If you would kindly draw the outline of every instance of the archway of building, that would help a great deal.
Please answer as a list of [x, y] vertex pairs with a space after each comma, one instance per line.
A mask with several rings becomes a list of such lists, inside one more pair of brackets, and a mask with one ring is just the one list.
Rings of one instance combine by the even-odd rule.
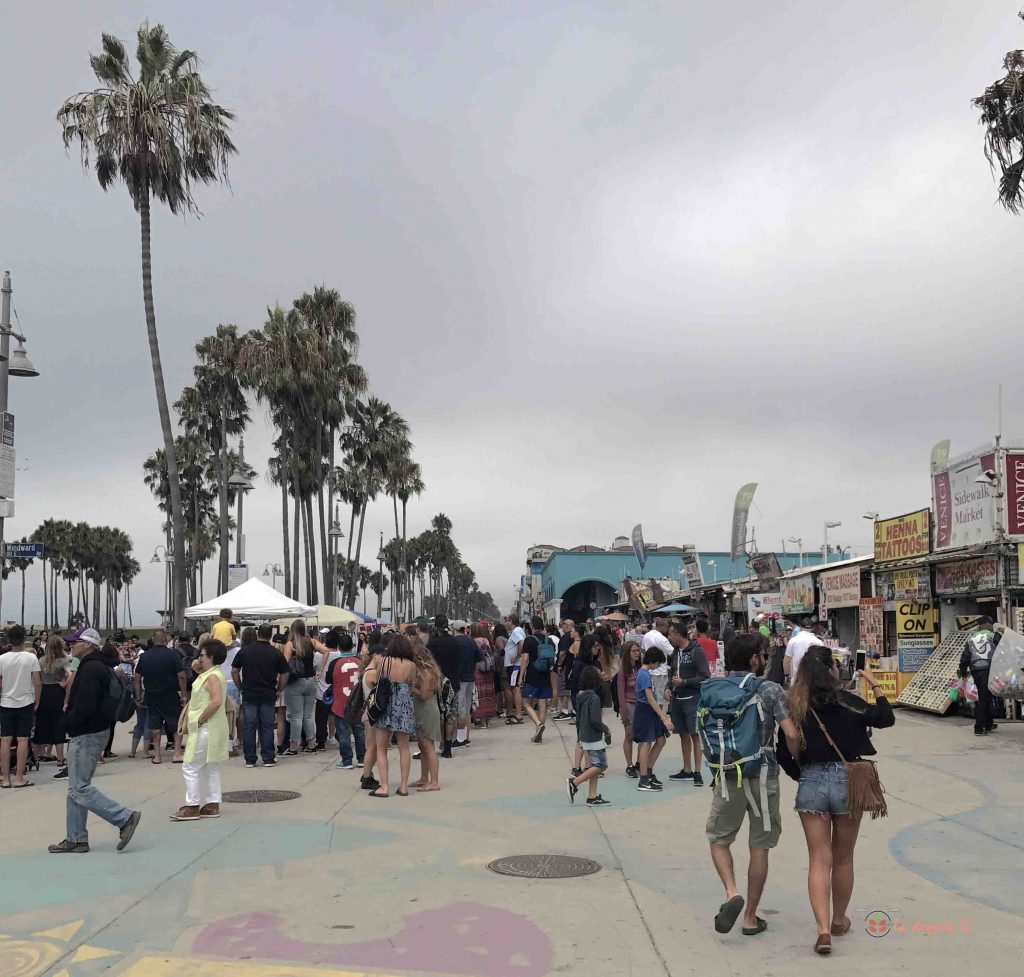
[[616, 602], [617, 593], [606, 581], [587, 579], [571, 585], [562, 595], [561, 619], [569, 618], [575, 621], [583, 621], [597, 616], [603, 607]]

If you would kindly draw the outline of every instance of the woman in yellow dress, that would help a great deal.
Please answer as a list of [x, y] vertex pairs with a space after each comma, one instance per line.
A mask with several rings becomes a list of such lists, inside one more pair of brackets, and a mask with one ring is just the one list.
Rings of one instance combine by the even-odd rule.
[[225, 684], [220, 665], [226, 660], [226, 646], [219, 640], [210, 638], [201, 642], [196, 668], [198, 675], [193, 685], [188, 708], [188, 737], [182, 770], [185, 782], [185, 805], [169, 816], [172, 821], [187, 821], [220, 817], [221, 788], [219, 763], [229, 758], [228, 723], [225, 710]]

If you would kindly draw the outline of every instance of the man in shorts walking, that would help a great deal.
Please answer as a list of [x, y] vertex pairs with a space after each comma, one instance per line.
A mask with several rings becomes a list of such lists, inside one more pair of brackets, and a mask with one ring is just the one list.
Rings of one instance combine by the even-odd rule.
[[674, 649], [669, 660], [669, 675], [670, 715], [675, 731], [680, 735], [683, 766], [678, 773], [670, 775], [670, 781], [691, 781], [694, 786], [703, 786], [701, 771], [702, 756], [700, 738], [697, 727], [697, 715], [701, 686], [710, 676], [710, 669], [703, 650], [696, 640], [690, 639], [686, 625], [674, 621], [668, 629], [668, 638]]
[[[715, 918], [715, 930], [720, 933], [730, 933], [740, 913], [744, 912], [742, 930], [743, 935], [756, 935], [767, 929], [767, 922], [756, 914], [768, 873], [769, 851], [777, 845], [781, 832], [778, 768], [774, 747], [777, 727], [794, 739], [797, 735], [796, 727], [786, 714], [784, 690], [775, 683], [761, 680], [754, 691], [760, 704], [763, 718], [759, 725], [761, 745], [767, 767], [766, 793], [760, 791], [759, 779], [751, 777], [739, 789], [735, 784], [735, 775], [731, 776], [727, 798], [723, 796], [721, 775], [716, 775], [711, 809], [706, 828], [713, 863], [724, 886], [726, 899]], [[727, 676], [751, 682], [764, 673], [765, 666], [763, 643], [759, 635], [742, 634], [736, 636], [727, 647], [725, 657]], [[737, 889], [731, 848], [746, 816], [749, 822], [749, 860], [746, 904]]]

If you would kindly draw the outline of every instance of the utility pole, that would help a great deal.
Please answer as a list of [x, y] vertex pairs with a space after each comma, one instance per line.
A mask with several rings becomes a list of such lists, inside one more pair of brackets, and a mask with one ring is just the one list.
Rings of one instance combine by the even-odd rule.
[[[8, 365], [9, 359], [11, 327], [11, 305], [12, 285], [9, 271], [5, 271], [2, 284], [2, 302], [0, 302], [0, 412], [5, 414], [8, 409], [8, 397], [9, 375]], [[0, 514], [0, 608], [2, 608], [3, 586], [3, 568], [7, 565], [3, 555], [4, 539], [4, 517]]]

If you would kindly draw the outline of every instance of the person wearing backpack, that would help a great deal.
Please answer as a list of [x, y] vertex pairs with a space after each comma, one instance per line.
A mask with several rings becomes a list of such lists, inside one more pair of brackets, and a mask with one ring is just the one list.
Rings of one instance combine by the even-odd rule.
[[[726, 675], [706, 680], [701, 687], [697, 721], [706, 759], [714, 775], [713, 798], [706, 829], [712, 860], [725, 889], [726, 898], [713, 922], [718, 933], [729, 933], [745, 906], [742, 935], [755, 936], [767, 929], [767, 922], [755, 914], [767, 879], [769, 850], [777, 846], [781, 832], [778, 765], [774, 749], [776, 727], [795, 740], [798, 731], [786, 711], [785, 692], [778, 684], [760, 679], [766, 666], [761, 635], [738, 634], [727, 647], [725, 657]], [[746, 816], [749, 821], [749, 845], [748, 890], [746, 902], [737, 890], [731, 847]]]
[[101, 652], [102, 642], [98, 632], [90, 628], [82, 628], [65, 637], [80, 664], [69, 693], [65, 724], [70, 740], [67, 754], [68, 776], [66, 835], [64, 840], [47, 848], [50, 853], [89, 853], [87, 818], [90, 811], [119, 829], [118, 851], [123, 850], [131, 840], [141, 819], [141, 811], [133, 811], [109, 798], [92, 786], [91, 781], [107, 741], [108, 732], [121, 701], [120, 692], [117, 701], [111, 697], [112, 682], [121, 685]]
[[530, 621], [532, 634], [523, 641], [523, 653], [521, 661], [521, 670], [525, 669], [526, 677], [523, 686], [523, 696], [524, 708], [537, 728], [531, 742], [541, 744], [545, 726], [547, 703], [552, 697], [550, 674], [556, 663], [557, 649], [547, 634], [542, 618], [535, 616]]

